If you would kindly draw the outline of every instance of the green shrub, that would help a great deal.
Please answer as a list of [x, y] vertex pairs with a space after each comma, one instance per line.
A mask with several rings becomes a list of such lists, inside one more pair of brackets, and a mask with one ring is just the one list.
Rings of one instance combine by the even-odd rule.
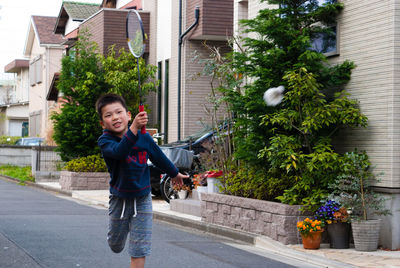
[[16, 141], [22, 137], [18, 136], [0, 136], [0, 144], [6, 144], [11, 145], [15, 144]]
[[233, 172], [229, 173], [224, 177], [223, 181], [224, 189], [223, 188], [225, 194], [249, 198], [264, 200], [273, 200], [277, 194], [283, 194], [283, 192], [288, 186], [286, 180], [279, 178], [268, 178], [264, 176], [265, 172], [258, 169], [253, 168], [249, 167], [240, 167], [237, 172]]
[[103, 159], [99, 154], [95, 155], [92, 155], [85, 157], [74, 159], [68, 162], [64, 168], [64, 170], [75, 172], [106, 172], [107, 168], [105, 163]]
[[274, 135], [270, 139], [268, 145], [260, 151], [259, 157], [270, 163], [270, 168], [268, 172], [268, 177], [278, 177], [290, 182], [290, 187], [286, 189], [282, 196], [277, 197], [281, 202], [292, 205], [303, 205], [312, 210], [319, 207], [321, 199], [325, 198], [328, 193], [328, 184], [333, 182], [343, 164], [343, 157], [335, 151], [332, 145], [332, 137], [342, 128], [366, 127], [368, 118], [359, 110], [357, 101], [349, 98], [345, 92], [335, 94], [334, 98], [329, 101], [323, 93], [313, 74], [308, 72], [304, 67], [298, 70], [289, 72], [284, 78], [287, 82], [288, 88], [284, 96], [281, 108], [274, 113], [266, 114], [262, 119], [264, 124], [274, 129]]

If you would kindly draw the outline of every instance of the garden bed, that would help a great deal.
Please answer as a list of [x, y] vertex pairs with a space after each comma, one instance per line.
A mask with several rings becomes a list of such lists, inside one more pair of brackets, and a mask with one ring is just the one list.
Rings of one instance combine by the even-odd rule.
[[248, 232], [267, 236], [284, 244], [297, 244], [301, 243], [301, 238], [297, 230], [296, 225], [297, 221], [301, 220], [310, 215], [299, 211], [300, 206], [283, 204], [275, 202], [266, 201], [219, 194], [202, 193], [201, 215], [204, 222], [221, 225]]

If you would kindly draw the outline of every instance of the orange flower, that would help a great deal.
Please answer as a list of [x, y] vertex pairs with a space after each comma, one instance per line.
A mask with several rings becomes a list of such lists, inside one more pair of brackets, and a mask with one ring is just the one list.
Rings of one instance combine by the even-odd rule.
[[316, 230], [321, 230], [321, 227], [319, 226], [315, 227], [318, 229]]

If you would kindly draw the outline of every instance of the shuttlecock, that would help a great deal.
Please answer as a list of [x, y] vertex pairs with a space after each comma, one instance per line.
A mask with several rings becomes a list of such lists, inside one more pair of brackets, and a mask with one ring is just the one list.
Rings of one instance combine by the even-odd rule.
[[275, 106], [279, 104], [280, 104], [283, 99], [284, 95], [283, 94], [284, 90], [284, 86], [278, 86], [280, 87], [273, 88], [269, 88], [269, 89], [265, 91], [263, 98], [265, 102], [268, 106]]

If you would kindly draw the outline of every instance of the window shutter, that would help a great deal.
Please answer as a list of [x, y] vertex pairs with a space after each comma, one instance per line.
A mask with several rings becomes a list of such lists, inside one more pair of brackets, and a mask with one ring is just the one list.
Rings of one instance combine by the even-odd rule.
[[36, 80], [35, 69], [35, 62], [31, 62], [29, 66], [29, 81], [31, 86], [35, 85]]
[[36, 64], [36, 83], [38, 83], [38, 84], [42, 82], [42, 57], [40, 56], [38, 60], [37, 59], [35, 66]]

